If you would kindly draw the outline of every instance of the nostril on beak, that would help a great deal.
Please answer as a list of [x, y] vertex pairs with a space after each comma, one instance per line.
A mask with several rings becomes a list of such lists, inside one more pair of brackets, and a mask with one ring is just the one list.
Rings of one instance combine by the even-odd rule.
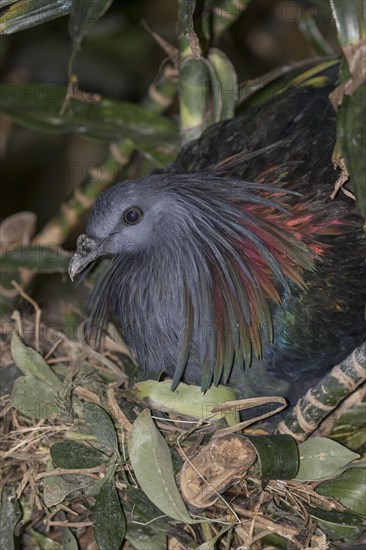
[[76, 252], [70, 261], [68, 270], [71, 281], [79, 273], [92, 261], [97, 257], [98, 253], [98, 241], [90, 237], [86, 234], [81, 234], [77, 240], [77, 247]]

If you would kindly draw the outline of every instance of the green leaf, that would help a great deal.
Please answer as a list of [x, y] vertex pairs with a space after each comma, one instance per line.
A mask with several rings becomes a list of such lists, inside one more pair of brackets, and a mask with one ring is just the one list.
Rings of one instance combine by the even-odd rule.
[[72, 0], [14, 0], [6, 3], [10, 5], [3, 9], [0, 18], [0, 34], [11, 34], [30, 27], [37, 26], [45, 22], [65, 15], [69, 13], [71, 8]]
[[165, 534], [169, 528], [169, 517], [161, 515], [161, 511], [155, 506], [142, 490], [131, 485], [126, 487], [126, 498], [124, 501], [124, 510], [127, 517], [127, 513], [136, 520], [136, 524], [129, 522], [128, 527], [128, 533], [134, 536], [138, 536], [139, 533], [146, 536], [150, 536], [152, 531], [155, 533]]
[[224, 534], [235, 526], [235, 522], [233, 524], [225, 526], [221, 529], [219, 533], [210, 540], [203, 543], [198, 546], [197, 546], [195, 550], [215, 550], [216, 546], [220, 539]]
[[113, 1], [114, 0], [88, 0], [81, 2], [73, 1], [71, 7], [69, 23], [69, 33], [74, 42], [80, 42], [87, 33], [91, 26], [101, 17], [106, 13]]
[[261, 540], [262, 543], [264, 548], [271, 547], [269, 548], [274, 548], [280, 550], [288, 550], [289, 547], [288, 542], [286, 539], [275, 533], [273, 533], [263, 537]]
[[285, 479], [289, 480], [295, 477], [299, 467], [299, 458], [298, 445], [292, 437], [287, 435], [281, 435], [257, 436], [245, 434], [245, 438], [249, 440], [255, 448], [259, 458], [261, 473], [260, 475], [261, 479]]
[[330, 537], [337, 539], [342, 538], [349, 542], [364, 530], [366, 526], [366, 522], [359, 516], [351, 512], [345, 511], [341, 512], [336, 510], [327, 510], [306, 506], [307, 509], [310, 515], [316, 519], [319, 525]]
[[117, 437], [113, 422], [107, 412], [100, 406], [93, 403], [88, 402], [84, 404], [83, 413], [85, 419], [90, 429], [99, 442], [103, 443], [106, 447], [112, 450], [119, 456], [119, 449]]
[[[231, 388], [221, 385], [216, 387], [212, 386], [203, 394], [200, 386], [188, 385], [181, 382], [173, 392], [171, 389], [171, 380], [160, 382], [149, 380], [135, 384], [131, 391], [126, 392], [132, 399], [136, 399], [144, 403], [153, 409], [188, 416], [200, 420], [204, 420], [210, 415], [213, 408], [227, 401], [232, 401], [236, 399], [235, 391]], [[237, 412], [220, 412], [211, 418], [212, 421], [218, 421], [224, 418], [229, 426], [236, 424], [240, 419]]]
[[219, 92], [221, 99], [221, 106], [219, 120], [225, 120], [233, 117], [236, 103], [238, 96], [238, 80], [236, 71], [232, 63], [223, 52], [213, 47], [209, 52], [208, 58], [218, 78], [219, 88]]
[[[317, 2], [317, 11], [313, 10], [307, 10], [302, 13], [299, 22], [299, 27], [304, 37], [315, 52], [317, 56], [330, 56], [335, 53], [335, 49], [332, 45], [333, 40], [336, 36], [335, 27], [329, 20], [328, 14], [322, 14], [321, 12], [323, 7], [327, 7], [327, 2], [321, 3]], [[326, 18], [327, 22], [327, 25], [322, 24], [322, 19]]]
[[239, 92], [239, 101], [240, 109], [249, 108], [250, 106], [259, 104], [272, 99], [275, 95], [283, 93], [287, 89], [293, 86], [302, 87], [310, 85], [313, 81], [325, 84], [329, 82], [325, 74], [326, 70], [339, 63], [338, 60], [325, 61], [320, 64], [312, 59], [308, 59], [294, 65], [289, 65], [278, 67], [267, 73], [249, 82], [248, 84], [240, 85]]
[[189, 55], [182, 61], [180, 69], [180, 117], [182, 138], [184, 143], [199, 137], [207, 126], [209, 120], [207, 116], [210, 96], [211, 78], [211, 68], [207, 60], [203, 58], [197, 59]]
[[76, 1], [72, 2], [69, 23], [69, 32], [73, 42], [73, 49], [70, 60], [69, 69], [71, 74], [72, 65], [82, 40], [96, 21], [104, 15], [109, 8], [113, 1], [114, 0], [84, 0], [82, 1]]
[[[126, 539], [130, 541], [137, 550], [150, 550], [154, 540], [157, 545], [159, 540], [166, 540], [167, 533], [170, 529], [169, 523], [171, 520], [166, 516], [162, 516], [161, 512], [148, 498], [142, 490], [131, 485], [127, 485], [124, 495], [123, 506], [127, 524], [127, 528]], [[156, 548], [165, 548], [164, 544], [160, 544]], [[150, 549], [145, 545], [151, 541]], [[155, 539], [155, 535], [160, 538]], [[140, 540], [140, 544], [136, 543]]]
[[89, 477], [81, 475], [69, 475], [67, 481], [62, 475], [53, 475], [44, 478], [44, 485], [43, 498], [45, 503], [48, 507], [57, 505], [63, 502], [66, 498], [70, 499], [84, 497], [90, 495], [95, 495], [95, 491], [97, 484], [96, 480], [92, 479]]
[[11, 352], [15, 362], [19, 369], [27, 376], [31, 376], [36, 378], [50, 386], [55, 390], [61, 390], [63, 386], [62, 382], [58, 378], [41, 355], [33, 349], [25, 345], [17, 334], [14, 332], [11, 342]]
[[148, 498], [165, 514], [173, 518], [186, 523], [193, 523], [186, 507], [176, 485], [171, 456], [167, 443], [156, 427], [151, 417], [149, 409], [145, 409], [134, 422], [130, 435], [129, 442], [129, 451], [131, 463], [138, 482]]
[[49, 84], [1, 84], [0, 89], [0, 98], [3, 111], [21, 125], [34, 130], [57, 134], [68, 133], [75, 133], [90, 138], [105, 141], [119, 141], [128, 138], [139, 150], [139, 144], [166, 146], [169, 150], [177, 138], [177, 128], [174, 122], [163, 116], [152, 112], [143, 106], [127, 102], [114, 101], [110, 99], [89, 102], [87, 92], [83, 97], [83, 101], [79, 99], [70, 99], [70, 107], [64, 114], [60, 114], [66, 93], [66, 87]]
[[62, 503], [67, 496], [72, 492], [74, 488], [74, 484], [66, 480], [60, 475], [45, 477], [43, 485], [43, 500], [47, 507], [53, 506]]
[[94, 513], [95, 517], [94, 528], [94, 534], [99, 550], [119, 550], [126, 532], [126, 522], [116, 488], [113, 480], [107, 480], [102, 486], [96, 500]]
[[337, 121], [337, 132], [342, 152], [350, 177], [352, 188], [356, 196], [358, 206], [363, 215], [366, 217], [366, 193], [365, 176], [366, 172], [365, 137], [366, 103], [366, 82], [364, 82], [350, 95], [345, 95], [339, 110]]
[[337, 429], [346, 425], [349, 429], [349, 426], [358, 427], [366, 426], [366, 400], [356, 404], [346, 410], [342, 415], [339, 420], [337, 424]]
[[346, 507], [366, 518], [366, 468], [359, 468], [351, 468], [347, 470], [337, 478], [325, 482], [317, 486], [316, 491], [321, 495], [334, 498]]
[[13, 272], [16, 270], [25, 269], [34, 270], [38, 272], [62, 272], [66, 272], [69, 264], [71, 255], [60, 248], [33, 245], [31, 246], [24, 246], [6, 251], [0, 256], [0, 272]]
[[61, 534], [62, 544], [63, 550], [79, 550], [79, 545], [78, 545], [76, 537], [74, 535], [71, 530], [65, 527], [61, 527]]
[[72, 441], [62, 441], [53, 445], [50, 450], [52, 461], [55, 467], [60, 467], [66, 469], [78, 469], [91, 468], [102, 464], [109, 459], [97, 449], [90, 447], [88, 447], [80, 443]]
[[141, 540], [127, 533], [126, 538], [133, 546], [134, 550], [148, 550], [157, 549], [155, 550], [165, 549], [167, 546], [167, 535], [161, 534], [157, 534], [152, 536], [145, 540]]
[[308, 506], [307, 505], [307, 509], [312, 516], [318, 519], [335, 524], [348, 526], [359, 527], [366, 526], [366, 521], [360, 516], [350, 512], [346, 511], [341, 512], [336, 510], [325, 510]]
[[37, 548], [37, 550], [64, 550], [62, 545], [51, 538], [31, 528], [30, 532], [32, 536], [32, 548]]
[[20, 377], [15, 380], [14, 387], [10, 399], [10, 404], [22, 414], [31, 418], [47, 418], [59, 412], [56, 390], [38, 379], [31, 376], [26, 376], [24, 377]]
[[345, 2], [344, 0], [330, 0], [333, 14], [337, 28], [339, 41], [343, 45], [358, 43], [361, 39], [366, 37], [366, 30], [365, 26], [366, 20], [366, 4], [364, 0], [354, 0]]
[[350, 462], [359, 458], [359, 455], [351, 451], [342, 445], [330, 439], [322, 437], [313, 437], [299, 445], [300, 461], [299, 469], [295, 479], [305, 481], [311, 481], [331, 478], [339, 474]]

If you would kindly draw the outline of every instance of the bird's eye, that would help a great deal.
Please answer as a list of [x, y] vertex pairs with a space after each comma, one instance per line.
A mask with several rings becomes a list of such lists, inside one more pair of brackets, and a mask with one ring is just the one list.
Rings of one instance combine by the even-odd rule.
[[125, 211], [123, 215], [123, 219], [126, 223], [130, 225], [134, 225], [140, 222], [143, 216], [143, 213], [141, 209], [137, 207], [131, 207]]

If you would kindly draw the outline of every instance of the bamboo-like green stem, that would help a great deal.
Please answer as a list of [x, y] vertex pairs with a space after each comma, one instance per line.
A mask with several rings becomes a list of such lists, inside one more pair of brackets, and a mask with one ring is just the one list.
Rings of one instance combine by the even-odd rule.
[[362, 383], [366, 380], [366, 341], [362, 345], [355, 349], [353, 353], [332, 369], [315, 387], [310, 389], [303, 398], [298, 401], [296, 405], [283, 421], [279, 423], [278, 429], [280, 433], [292, 435], [297, 441], [304, 441], [334, 409], [350, 394]]

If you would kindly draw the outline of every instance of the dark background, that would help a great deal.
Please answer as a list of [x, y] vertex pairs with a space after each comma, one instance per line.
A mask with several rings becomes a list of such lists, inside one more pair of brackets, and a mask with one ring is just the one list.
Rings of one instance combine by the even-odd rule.
[[[176, 28], [177, 8], [175, 0], [124, 0], [113, 3], [111, 8], [91, 30], [84, 41], [75, 66], [82, 90], [96, 92], [116, 99], [138, 101], [143, 97], [166, 55], [142, 26], [141, 20], [145, 20], [152, 29], [172, 44], [176, 44]], [[61, 203], [69, 194], [72, 188], [81, 181], [89, 165], [98, 163], [104, 155], [106, 146], [71, 135], [58, 136], [39, 133], [19, 127], [3, 115], [1, 125], [0, 150], [0, 176], [2, 197], [0, 215], [2, 219], [19, 210], [33, 210], [37, 215], [39, 228], [56, 213]], [[278, 66], [312, 57], [317, 54], [337, 52], [336, 40], [332, 41], [333, 25], [327, 2], [253, 0], [237, 22], [221, 37], [218, 47], [226, 53], [236, 68], [240, 82], [257, 77]], [[1, 38], [1, 81], [18, 83], [39, 82], [67, 85], [67, 66], [71, 48], [66, 16], [59, 19]], [[312, 46], [302, 30], [310, 16], [330, 38], [330, 52], [320, 52], [318, 46]], [[172, 115], [177, 116], [177, 109], [173, 107]]]

